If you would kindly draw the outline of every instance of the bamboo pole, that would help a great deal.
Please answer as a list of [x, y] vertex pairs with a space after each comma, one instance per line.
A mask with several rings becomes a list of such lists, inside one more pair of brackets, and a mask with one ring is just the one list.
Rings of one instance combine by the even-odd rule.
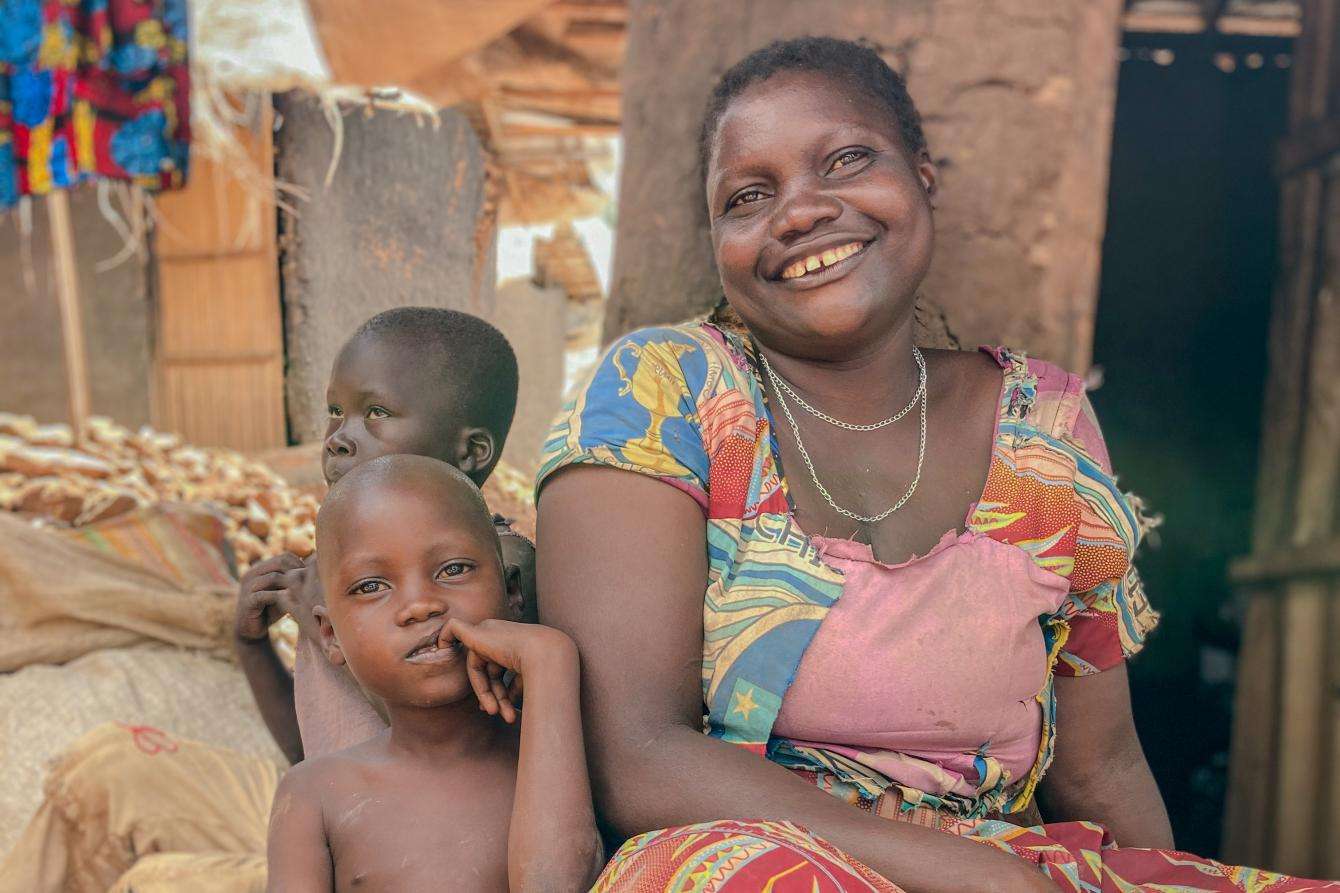
[[63, 347], [71, 424], [77, 442], [82, 441], [86, 421], [90, 413], [90, 397], [72, 224], [70, 216], [68, 194], [65, 190], [57, 189], [48, 195], [47, 204], [54, 258], [56, 291], [62, 326]]

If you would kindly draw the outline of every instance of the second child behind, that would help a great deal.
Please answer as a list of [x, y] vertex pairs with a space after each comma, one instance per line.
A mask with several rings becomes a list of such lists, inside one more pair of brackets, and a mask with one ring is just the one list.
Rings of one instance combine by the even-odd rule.
[[[275, 795], [269, 839], [269, 890], [293, 891], [587, 889], [602, 869], [603, 854], [594, 818], [582, 742], [577, 650], [567, 635], [547, 627], [518, 622], [526, 613], [520, 590], [504, 573], [501, 550], [482, 496], [466, 475], [442, 462], [422, 456], [392, 455], [361, 464], [334, 484], [317, 518], [318, 555], [326, 605], [315, 608], [326, 656], [334, 665], [347, 666], [364, 689], [383, 700], [390, 728], [366, 742], [333, 754], [309, 759], [288, 771]], [[525, 686], [520, 723], [516, 703]]]

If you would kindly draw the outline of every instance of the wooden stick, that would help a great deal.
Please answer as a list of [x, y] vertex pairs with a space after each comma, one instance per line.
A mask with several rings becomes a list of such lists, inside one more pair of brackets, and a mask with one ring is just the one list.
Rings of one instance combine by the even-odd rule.
[[86, 421], [90, 413], [90, 397], [72, 224], [70, 218], [68, 192], [57, 188], [47, 197], [47, 202], [55, 267], [55, 278], [57, 299], [61, 317], [69, 409], [72, 427], [77, 442], [82, 441]]

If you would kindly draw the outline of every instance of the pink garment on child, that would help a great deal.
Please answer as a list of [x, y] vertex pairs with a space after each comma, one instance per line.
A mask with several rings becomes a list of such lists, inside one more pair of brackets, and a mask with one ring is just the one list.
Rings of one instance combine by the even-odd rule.
[[1047, 681], [1047, 657], [1039, 616], [1057, 611], [1068, 592], [1067, 579], [1039, 568], [1024, 550], [973, 531], [949, 532], [927, 555], [894, 566], [877, 562], [869, 545], [847, 540], [812, 537], [825, 563], [845, 573], [843, 593], [813, 638], [785, 695], [772, 734], [846, 755], [911, 788], [931, 793], [972, 796], [995, 781], [981, 776], [1003, 770], [1011, 781], [1026, 777], [1036, 760], [1042, 732], [1042, 709], [1036, 697]]

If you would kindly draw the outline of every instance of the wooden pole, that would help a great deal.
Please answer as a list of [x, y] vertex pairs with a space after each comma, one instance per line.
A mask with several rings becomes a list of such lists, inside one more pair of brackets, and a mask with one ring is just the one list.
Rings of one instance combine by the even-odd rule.
[[72, 226], [69, 211], [68, 192], [58, 189], [48, 195], [47, 204], [55, 266], [55, 278], [57, 298], [62, 323], [63, 345], [71, 425], [77, 442], [82, 441], [90, 403], [87, 367]]

